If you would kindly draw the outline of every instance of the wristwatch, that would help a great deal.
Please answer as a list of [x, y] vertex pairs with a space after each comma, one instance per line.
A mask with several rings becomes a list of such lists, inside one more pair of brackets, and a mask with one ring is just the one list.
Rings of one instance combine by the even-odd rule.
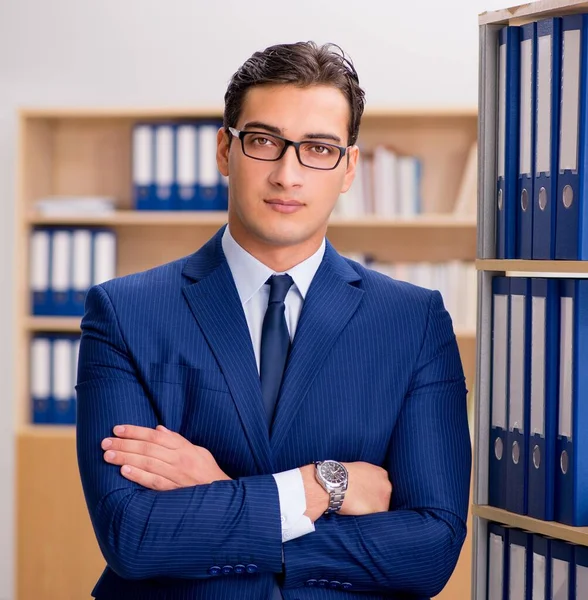
[[338, 512], [341, 508], [343, 503], [348, 485], [348, 473], [344, 465], [337, 461], [332, 460], [316, 461], [316, 479], [329, 494], [330, 499], [328, 509], [324, 512], [327, 514]]

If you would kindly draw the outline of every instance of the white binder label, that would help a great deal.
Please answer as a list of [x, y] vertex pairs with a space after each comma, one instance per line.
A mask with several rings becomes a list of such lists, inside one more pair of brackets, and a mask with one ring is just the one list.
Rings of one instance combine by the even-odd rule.
[[173, 182], [174, 155], [173, 142], [173, 129], [169, 126], [158, 126], [156, 130], [156, 184], [159, 186], [170, 186]]
[[578, 599], [588, 598], [588, 567], [580, 565], [576, 565], [576, 593], [575, 597]]
[[521, 63], [520, 67], [521, 71], [520, 92], [520, 159], [519, 170], [520, 174], [530, 175], [531, 171], [532, 119], [533, 110], [532, 107], [532, 39], [521, 41], [521, 53], [520, 57]]
[[552, 39], [551, 35], [547, 35], [538, 38], [537, 53], [538, 70], [537, 79], [537, 109], [536, 132], [536, 171], [537, 175], [541, 173], [549, 174], [551, 169], [550, 165], [551, 147], [551, 120], [552, 108], [551, 104], [552, 88], [552, 56], [551, 51], [552, 43]]
[[544, 437], [545, 433], [545, 426], [544, 422], [545, 412], [545, 369], [546, 303], [545, 297], [532, 297], [532, 328], [531, 351], [531, 411], [530, 418], [532, 434], [538, 434]]
[[192, 186], [196, 184], [196, 146], [197, 142], [196, 135], [196, 127], [193, 125], [185, 125], [179, 127], [177, 131], [177, 178], [179, 186]]
[[559, 169], [576, 171], [578, 162], [579, 98], [580, 62], [580, 51], [581, 35], [579, 30], [563, 31], [562, 72], [561, 120], [560, 127], [561, 136], [560, 143]]
[[510, 600], [526, 600], [526, 548], [515, 544], [510, 544], [510, 566], [509, 589], [509, 596]]
[[95, 234], [94, 243], [94, 284], [99, 284], [114, 278], [116, 269], [116, 238], [113, 232], [104, 231]]
[[506, 75], [507, 45], [506, 43], [499, 46], [499, 91], [498, 114], [498, 157], [497, 174], [499, 178], [504, 177], [505, 171], [505, 135], [506, 117], [505, 113], [506, 109]]
[[552, 600], [569, 600], [569, 564], [561, 560], [553, 558], [552, 561]]
[[503, 540], [501, 536], [491, 533], [490, 536], [490, 551], [488, 572], [489, 574], [489, 581], [488, 600], [503, 600], [503, 596], [502, 592], [503, 586]]
[[532, 600], [547, 600], [545, 596], [546, 582], [546, 560], [545, 556], [540, 555], [533, 553], [533, 579]]
[[68, 292], [70, 287], [71, 241], [71, 234], [67, 231], [57, 231], [53, 233], [52, 262], [52, 268], [51, 286], [54, 292]]
[[150, 126], [145, 125], [143, 126], [138, 126], [134, 129], [133, 136], [133, 182], [137, 185], [145, 186], [151, 184], [153, 180], [152, 167], [153, 161], [152, 130]]
[[30, 282], [31, 290], [35, 292], [46, 291], [49, 286], [49, 262], [50, 242], [49, 233], [45, 231], [34, 231], [31, 237], [30, 250]]
[[495, 295], [494, 300], [494, 335], [493, 358], [492, 389], [492, 426], [501, 428], [506, 431], [506, 394], [507, 390], [506, 386], [507, 378], [507, 321], [508, 297], [504, 295]]
[[50, 371], [51, 359], [51, 352], [50, 341], [45, 338], [37, 338], [32, 340], [31, 347], [31, 361], [30, 380], [31, 394], [33, 398], [48, 399], [51, 393], [51, 375]]
[[85, 291], [91, 286], [91, 270], [92, 266], [91, 261], [92, 235], [91, 231], [87, 230], [76, 230], [73, 234], [73, 251], [72, 255], [73, 265], [73, 289], [77, 291]]
[[56, 402], [69, 402], [71, 398], [71, 383], [72, 379], [71, 368], [72, 364], [71, 357], [71, 341], [63, 339], [56, 339], [53, 344], [53, 394]]
[[525, 369], [525, 297], [518, 295], [513, 295], [511, 301], [511, 312], [510, 335], [511, 344], [510, 355], [510, 379], [509, 402], [509, 429], [512, 431], [516, 429], [522, 432], [524, 429], [524, 419]]
[[199, 161], [199, 184], [206, 187], [218, 185], [219, 180], [219, 176], [216, 163], [216, 145], [217, 127], [210, 125], [204, 125], [199, 127], [198, 151]]
[[561, 297], [560, 361], [559, 392], [559, 415], [558, 434], [568, 438], [572, 438], [572, 407], [573, 385], [572, 381], [573, 363], [573, 299], [569, 297]]

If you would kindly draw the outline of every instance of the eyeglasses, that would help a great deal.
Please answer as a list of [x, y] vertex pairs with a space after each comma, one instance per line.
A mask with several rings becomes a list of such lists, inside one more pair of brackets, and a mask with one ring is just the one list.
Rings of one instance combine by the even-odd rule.
[[300, 164], [309, 168], [321, 170], [332, 170], [336, 168], [347, 151], [347, 147], [316, 141], [304, 141], [296, 142], [276, 135], [258, 131], [241, 131], [229, 126], [230, 133], [241, 141], [242, 150], [244, 155], [257, 160], [266, 161], [277, 161], [281, 159], [289, 147], [293, 146]]

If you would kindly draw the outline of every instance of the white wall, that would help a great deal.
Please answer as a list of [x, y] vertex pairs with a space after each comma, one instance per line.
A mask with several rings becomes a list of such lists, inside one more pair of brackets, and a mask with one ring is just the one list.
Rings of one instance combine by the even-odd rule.
[[252, 52], [274, 43], [313, 39], [319, 42], [334, 41], [352, 56], [367, 94], [367, 106], [471, 106], [477, 104], [478, 50], [477, 14], [510, 4], [500, 0], [463, 0], [396, 2], [381, 0], [299, 0], [284, 2], [265, 0], [231, 0], [219, 1], [175, 0], [0, 0], [0, 277], [4, 290], [0, 295], [0, 382], [3, 392], [0, 401], [0, 600], [13, 599], [13, 486], [12, 343], [12, 318], [13, 232], [16, 155], [16, 109], [20, 106], [220, 106], [229, 77]]

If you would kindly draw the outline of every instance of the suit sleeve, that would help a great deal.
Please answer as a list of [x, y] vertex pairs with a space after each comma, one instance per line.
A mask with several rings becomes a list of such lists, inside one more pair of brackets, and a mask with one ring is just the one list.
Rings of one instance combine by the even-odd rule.
[[278, 493], [273, 476], [258, 476], [162, 492], [149, 490], [125, 479], [116, 467], [105, 463], [100, 445], [102, 438], [112, 435], [113, 425], [127, 423], [154, 428], [158, 423], [152, 406], [126, 348], [113, 306], [105, 289], [97, 285], [88, 293], [83, 321], [78, 372], [77, 399], [78, 403], [77, 440], [78, 463], [85, 497], [97, 539], [108, 565], [123, 578], [134, 579], [157, 577], [207, 578], [215, 575], [209, 571], [212, 566], [230, 564], [255, 565], [260, 572], [282, 572], [282, 544]]
[[284, 544], [286, 576], [286, 587], [292, 588], [314, 583], [320, 579], [339, 582], [351, 591], [394, 592], [429, 597], [437, 595], [446, 584], [456, 564], [466, 533], [466, 519], [469, 500], [471, 457], [471, 444], [467, 419], [466, 387], [459, 353], [450, 318], [438, 292], [433, 292], [430, 301], [426, 331], [412, 380], [390, 443], [386, 464], [393, 490], [391, 506], [388, 512], [356, 517], [336, 515], [321, 518], [315, 524], [315, 533]]

